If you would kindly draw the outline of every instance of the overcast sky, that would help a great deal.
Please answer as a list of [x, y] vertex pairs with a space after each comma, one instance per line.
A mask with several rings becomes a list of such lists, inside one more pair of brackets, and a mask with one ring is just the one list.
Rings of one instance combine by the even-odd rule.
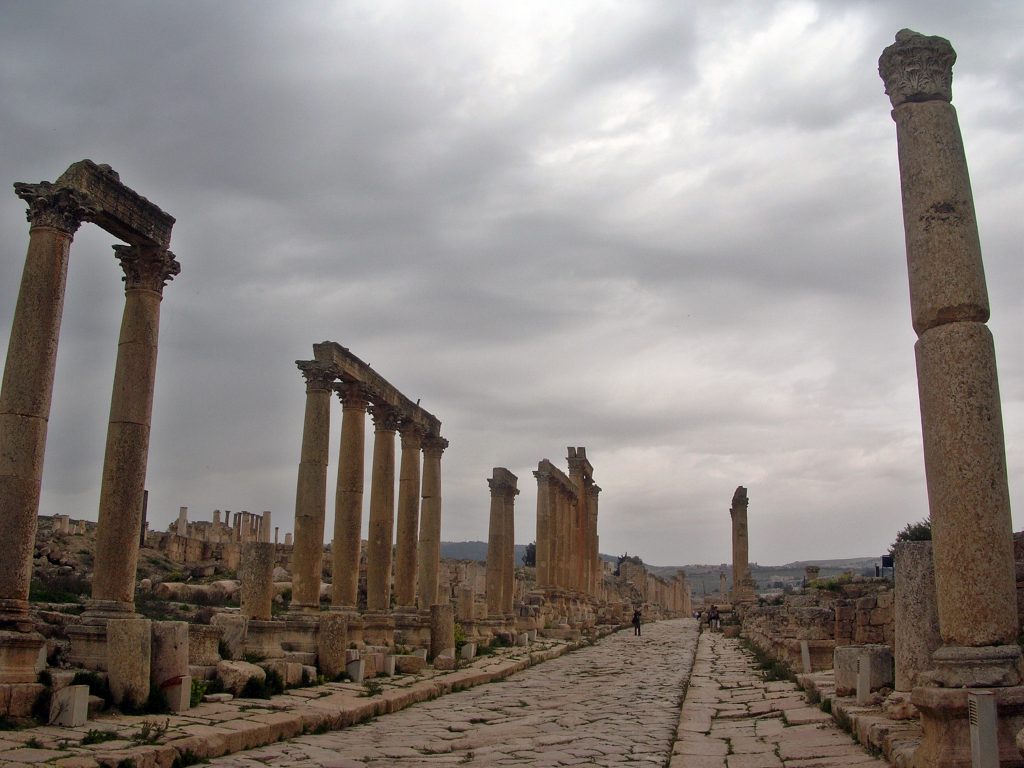
[[[1004, 2], [461, 2], [5, 2], [0, 5], [0, 178], [9, 191], [0, 208], [0, 350], [5, 356], [28, 235], [24, 206], [8, 185], [51, 180], [80, 158], [110, 164], [127, 184], [177, 218], [171, 242], [183, 271], [165, 290], [148, 477], [151, 527], [165, 529], [184, 504], [196, 520], [216, 509], [274, 511], [274, 524], [291, 531], [305, 394], [294, 360], [312, 358], [312, 344], [328, 339], [346, 346], [443, 422], [443, 539], [487, 539], [490, 468], [503, 465], [519, 476], [516, 542], [535, 539], [536, 465], [544, 457], [566, 470], [566, 446], [585, 446], [600, 487], [600, 550], [636, 554], [656, 565], [730, 561], [729, 501], [737, 484], [749, 487], [750, 558], [763, 564], [880, 554], [904, 525], [927, 515], [894, 126], [877, 68], [878, 55], [902, 27], [950, 38], [958, 54], [953, 87], [970, 167], [990, 291], [1016, 528], [1024, 528], [1024, 322], [1022, 241], [1024, 186], [1024, 2]], [[111, 235], [85, 224], [73, 244], [43, 482], [41, 512], [95, 520], [123, 289]], [[341, 406], [334, 404], [326, 537], [331, 536]]]

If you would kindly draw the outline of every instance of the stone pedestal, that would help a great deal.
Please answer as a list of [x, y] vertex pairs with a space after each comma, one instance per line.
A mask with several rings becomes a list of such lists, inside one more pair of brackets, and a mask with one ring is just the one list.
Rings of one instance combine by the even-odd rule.
[[265, 621], [270, 621], [274, 594], [273, 573], [276, 555], [276, 546], [269, 543], [251, 542], [243, 545], [239, 570], [241, 614], [248, 618]]
[[67, 626], [66, 631], [70, 644], [68, 660], [72, 665], [89, 670], [101, 671], [107, 669], [107, 631], [105, 623], [101, 624], [84, 624]]
[[223, 628], [208, 625], [188, 624], [189, 633], [188, 658], [190, 666], [215, 666], [221, 659], [219, 651], [220, 640], [223, 634]]
[[236, 657], [253, 656], [265, 659], [280, 658], [285, 655], [282, 646], [282, 637], [285, 631], [283, 623], [279, 621], [247, 620], [246, 626], [243, 652]]
[[45, 639], [36, 632], [19, 632], [0, 630], [0, 684], [33, 683], [37, 680], [40, 652], [45, 644]]
[[395, 634], [395, 619], [390, 613], [380, 612], [368, 612], [363, 614], [362, 618], [363, 628], [362, 626], [363, 641], [365, 645], [393, 647]]
[[430, 645], [430, 657], [434, 658], [447, 652], [454, 652], [455, 643], [454, 632], [454, 612], [451, 604], [444, 604], [431, 606], [430, 628], [431, 632]]
[[191, 681], [189, 666], [189, 626], [187, 622], [157, 621], [152, 623], [152, 636], [150, 678], [151, 685], [162, 693], [171, 711], [178, 711], [189, 708], [189, 696], [184, 696], [184, 707], [182, 707], [183, 696], [182, 692], [186, 683], [190, 689]]
[[[967, 688], [951, 689], [918, 687], [913, 690], [911, 700], [921, 714], [922, 740], [912, 758], [911, 768], [972, 768]], [[1022, 768], [1024, 761], [1014, 742], [1015, 735], [1024, 727], [1024, 685], [984, 689], [995, 695], [998, 720], [997, 732], [1000, 768]]]
[[318, 651], [317, 656], [318, 666], [321, 672], [327, 680], [335, 680], [345, 669], [345, 653], [348, 647], [347, 617], [339, 613], [329, 612], [321, 616], [317, 641]]
[[111, 696], [115, 704], [139, 708], [145, 704], [149, 696], [151, 669], [151, 621], [147, 619], [114, 619], [107, 622], [107, 673]]

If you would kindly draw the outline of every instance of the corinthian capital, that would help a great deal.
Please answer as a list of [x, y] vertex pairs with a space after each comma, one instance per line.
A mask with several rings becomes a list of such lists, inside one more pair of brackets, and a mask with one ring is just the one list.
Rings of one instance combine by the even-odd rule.
[[370, 403], [371, 398], [364, 386], [356, 382], [336, 382], [333, 386], [345, 410], [356, 410], [365, 411]]
[[164, 286], [180, 272], [180, 264], [170, 250], [128, 245], [115, 245], [113, 248], [124, 272], [123, 278], [127, 289], [148, 289], [162, 294]]
[[32, 227], [47, 227], [57, 229], [70, 235], [75, 233], [83, 221], [91, 220], [94, 213], [87, 197], [78, 191], [64, 187], [57, 187], [46, 181], [37, 184], [14, 183], [15, 194], [29, 205], [26, 216]]
[[421, 449], [425, 433], [423, 427], [409, 419], [403, 419], [400, 423], [399, 427], [401, 436], [401, 447], [405, 449], [417, 451]]
[[401, 422], [401, 415], [397, 409], [385, 403], [375, 403], [368, 408], [375, 427], [375, 431], [383, 431], [394, 432], [398, 430]]
[[894, 107], [907, 102], [918, 102], [939, 100], [952, 102], [952, 67], [956, 59], [956, 54], [948, 40], [937, 36], [926, 36], [904, 28], [896, 36], [895, 43], [885, 48], [879, 60], [879, 73], [885, 85], [885, 91]]
[[429, 435], [424, 438], [422, 445], [424, 453], [430, 455], [436, 454], [439, 458], [443, 452], [449, 445], [449, 441], [439, 435]]
[[306, 382], [307, 388], [307, 392], [314, 391], [330, 391], [332, 384], [336, 377], [333, 371], [327, 366], [317, 361], [296, 361], [297, 366]]

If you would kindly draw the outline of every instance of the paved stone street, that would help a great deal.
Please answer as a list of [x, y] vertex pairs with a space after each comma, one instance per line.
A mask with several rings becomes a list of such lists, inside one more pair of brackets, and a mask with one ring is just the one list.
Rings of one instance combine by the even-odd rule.
[[884, 768], [889, 764], [871, 756], [846, 733], [835, 727], [831, 717], [816, 707], [808, 706], [804, 694], [787, 681], [765, 682], [762, 673], [752, 668], [752, 657], [741, 649], [738, 640], [725, 638], [720, 634], [703, 633], [700, 638], [697, 655], [679, 724], [678, 739], [674, 747], [670, 768]]
[[442, 765], [503, 766], [609, 765], [664, 766], [668, 760], [679, 716], [681, 693], [690, 670], [697, 637], [696, 621], [685, 619], [644, 625], [642, 638], [634, 637], [631, 630], [618, 632], [598, 643], [521, 672], [504, 681], [426, 702], [360, 726], [318, 736], [309, 736], [211, 761], [213, 765], [252, 768], [265, 765], [345, 768], [369, 765], [433, 766]]

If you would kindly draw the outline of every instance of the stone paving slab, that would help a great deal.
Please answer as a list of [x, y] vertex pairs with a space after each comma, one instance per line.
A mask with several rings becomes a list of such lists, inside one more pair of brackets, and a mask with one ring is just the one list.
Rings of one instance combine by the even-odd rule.
[[753, 656], [741, 647], [740, 640], [725, 638], [720, 634], [706, 632], [700, 636], [692, 674], [678, 724], [678, 739], [673, 748], [669, 768], [884, 768], [889, 764], [870, 755], [847, 734], [835, 727], [830, 716], [808, 704], [796, 685], [779, 681], [766, 682], [754, 666]]

